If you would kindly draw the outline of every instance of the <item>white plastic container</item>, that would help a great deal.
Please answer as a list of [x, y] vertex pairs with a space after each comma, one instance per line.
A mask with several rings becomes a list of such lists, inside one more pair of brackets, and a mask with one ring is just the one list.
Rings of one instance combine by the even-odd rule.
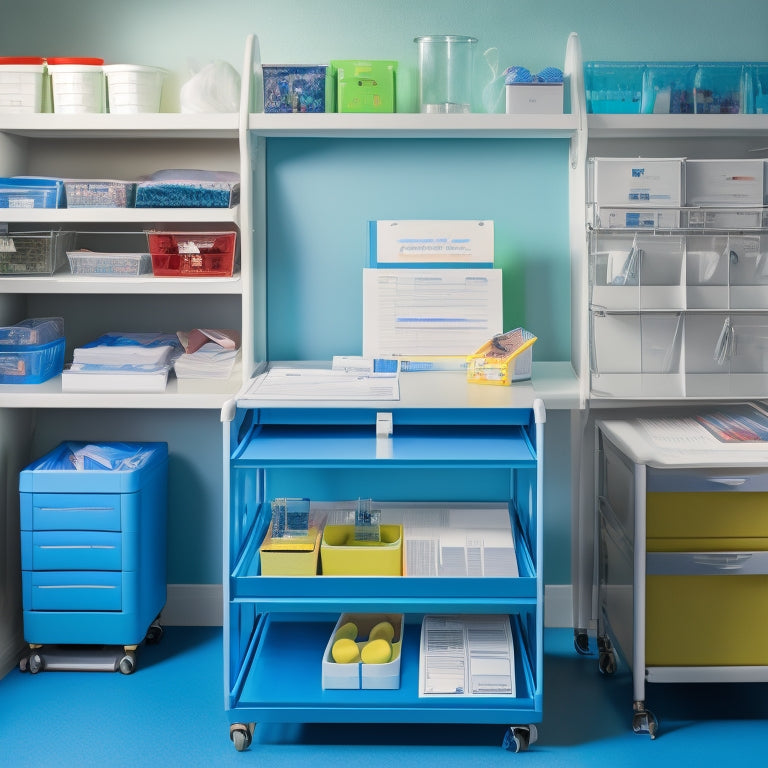
[[48, 58], [48, 65], [51, 81], [53, 108], [54, 113], [100, 113], [106, 111], [106, 93], [103, 69], [103, 59], [93, 58]]
[[0, 57], [0, 113], [36, 113], [42, 111], [42, 100], [43, 78], [45, 70], [44, 60], [40, 57]]
[[106, 77], [108, 101], [108, 112], [113, 113], [146, 113], [159, 112], [163, 84], [166, 74], [165, 70], [156, 67], [141, 65], [115, 64], [102, 67]]

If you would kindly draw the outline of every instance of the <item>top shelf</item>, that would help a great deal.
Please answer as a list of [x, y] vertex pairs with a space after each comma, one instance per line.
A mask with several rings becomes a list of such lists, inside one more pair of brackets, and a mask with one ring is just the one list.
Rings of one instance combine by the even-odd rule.
[[237, 139], [239, 135], [239, 113], [188, 114], [184, 113], [106, 114], [64, 114], [37, 113], [33, 114], [0, 114], [0, 133], [39, 138], [204, 138]]
[[643, 114], [624, 115], [610, 114], [589, 114], [587, 120], [588, 138], [629, 138], [722, 137], [742, 137], [765, 136], [768, 132], [768, 114], [745, 115]]
[[439, 114], [403, 113], [341, 113], [291, 114], [254, 113], [249, 116], [248, 129], [257, 135], [267, 137], [422, 138], [570, 138], [577, 133], [579, 126], [578, 115]]

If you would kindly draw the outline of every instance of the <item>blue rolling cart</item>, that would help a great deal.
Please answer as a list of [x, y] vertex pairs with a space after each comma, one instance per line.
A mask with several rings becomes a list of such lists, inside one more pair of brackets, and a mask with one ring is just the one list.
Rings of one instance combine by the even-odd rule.
[[[167, 443], [96, 443], [100, 461], [106, 454], [116, 457], [114, 466], [104, 466], [88, 458], [88, 443], [65, 442], [21, 471], [19, 480], [24, 638], [31, 648], [20, 664], [22, 671], [61, 670], [110, 670], [130, 674], [136, 667], [136, 649], [143, 641], [158, 641], [162, 633], [158, 618], [166, 600]], [[70, 459], [85, 455], [85, 468], [74, 466]]]
[[[251, 746], [256, 722], [320, 722], [497, 723], [506, 726], [501, 743], [512, 752], [526, 749], [537, 737], [536, 723], [541, 722], [543, 673], [542, 495], [544, 406], [526, 387], [527, 405], [519, 408], [519, 391], [509, 387], [474, 387], [454, 373], [401, 374], [401, 396], [398, 402], [260, 402], [242, 396], [223, 410], [225, 494], [224, 567], [224, 654], [225, 706], [235, 747], [239, 752]], [[509, 511], [517, 561], [518, 577], [443, 577], [324, 575], [266, 576], [261, 573], [259, 548], [271, 523], [271, 498], [304, 497], [323, 502], [362, 498], [394, 502], [503, 502]], [[420, 626], [427, 614], [493, 614], [507, 616], [514, 640], [516, 689], [513, 695], [419, 696]], [[340, 613], [402, 613], [404, 624], [399, 688], [384, 690], [323, 690], [321, 672], [324, 649]], [[377, 434], [377, 425], [391, 418], [392, 434]]]

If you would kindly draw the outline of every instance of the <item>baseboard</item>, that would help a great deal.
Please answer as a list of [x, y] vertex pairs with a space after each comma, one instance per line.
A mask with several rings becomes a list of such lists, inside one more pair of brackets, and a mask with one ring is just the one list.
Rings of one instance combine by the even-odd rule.
[[167, 626], [221, 626], [223, 622], [223, 609], [222, 588], [220, 584], [168, 584], [167, 589], [167, 597], [166, 604], [160, 616], [160, 623]]
[[[162, 624], [170, 626], [221, 626], [223, 622], [223, 609], [221, 584], [169, 584], [167, 590], [167, 602], [160, 619]], [[546, 627], [572, 627], [572, 586], [567, 585], [545, 585], [545, 607], [544, 622]]]
[[544, 614], [544, 623], [545, 627], [560, 627], [573, 628], [573, 607], [572, 586], [569, 584], [558, 585], [545, 585]]

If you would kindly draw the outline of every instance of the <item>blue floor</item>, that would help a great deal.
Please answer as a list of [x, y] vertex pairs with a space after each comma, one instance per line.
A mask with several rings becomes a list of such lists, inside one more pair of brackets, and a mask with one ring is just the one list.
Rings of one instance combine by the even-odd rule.
[[609, 678], [599, 674], [596, 656], [580, 656], [574, 652], [572, 631], [564, 629], [545, 630], [544, 718], [539, 727], [539, 741], [526, 753], [515, 754], [502, 749], [503, 726], [319, 725], [257, 724], [252, 747], [238, 754], [229, 739], [223, 700], [221, 629], [167, 627], [160, 643], [139, 648], [137, 669], [133, 675], [99, 672], [44, 672], [34, 675], [14, 670], [0, 681], [0, 765], [16, 768], [107, 768], [227, 766], [273, 768], [307, 766], [342, 766], [346, 768], [450, 768], [454, 766], [567, 766], [571, 768], [603, 766], [658, 768], [662, 766], [766, 766], [768, 736], [768, 684], [738, 684], [648, 685], [647, 702], [659, 719], [659, 736], [654, 740], [631, 731], [631, 678], [624, 668]]

